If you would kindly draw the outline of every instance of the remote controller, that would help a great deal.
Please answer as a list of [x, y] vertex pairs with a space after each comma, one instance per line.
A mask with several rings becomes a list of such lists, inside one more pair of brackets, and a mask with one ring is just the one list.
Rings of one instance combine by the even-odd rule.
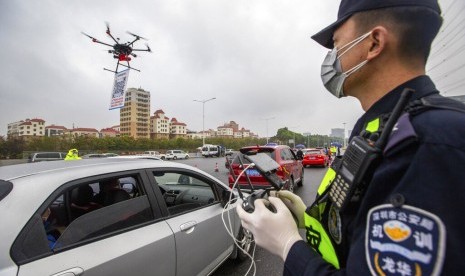
[[[253, 213], [255, 209], [255, 200], [260, 199], [258, 198], [263, 198], [267, 195], [267, 191], [265, 190], [258, 190], [256, 191], [255, 191], [246, 198], [244, 199], [242, 203], [242, 207], [245, 211], [249, 213]], [[265, 200], [265, 205], [270, 211], [275, 212], [276, 212], [276, 210], [274, 206], [267, 200]]]

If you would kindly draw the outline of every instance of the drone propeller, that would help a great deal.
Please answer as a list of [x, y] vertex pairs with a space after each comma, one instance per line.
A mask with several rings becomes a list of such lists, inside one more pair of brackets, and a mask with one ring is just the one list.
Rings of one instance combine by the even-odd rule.
[[102, 42], [95, 38], [83, 32], [80, 32], [84, 35], [90, 38], [92, 41], [93, 42], [105, 45], [110, 47], [114, 47], [112, 45]]
[[147, 40], [147, 39], [136, 34], [132, 33], [128, 31], [127, 33], [133, 36], [137, 39], [140, 39]]
[[113, 37], [110, 30], [109, 22], [105, 21], [106, 29], [107, 27], [106, 32], [106, 34], [110, 36], [115, 43], [118, 43], [119, 38], [118, 40]]
[[88, 37], [93, 40], [97, 40], [97, 39], [83, 32], [80, 33]]

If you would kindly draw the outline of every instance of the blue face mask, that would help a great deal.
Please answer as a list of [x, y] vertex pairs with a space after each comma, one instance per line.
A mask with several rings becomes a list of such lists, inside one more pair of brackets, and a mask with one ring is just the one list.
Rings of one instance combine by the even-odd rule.
[[332, 94], [338, 98], [345, 96], [343, 92], [343, 85], [346, 78], [353, 73], [365, 65], [369, 61], [366, 60], [355, 66], [345, 72], [342, 72], [340, 57], [342, 56], [355, 46], [362, 41], [371, 34], [371, 31], [357, 38], [338, 49], [336, 47], [329, 51], [324, 60], [321, 67], [321, 77], [323, 84], [328, 91]]

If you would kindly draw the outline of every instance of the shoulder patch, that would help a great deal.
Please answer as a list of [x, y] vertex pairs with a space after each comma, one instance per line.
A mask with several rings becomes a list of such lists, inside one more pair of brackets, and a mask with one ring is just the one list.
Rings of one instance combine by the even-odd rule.
[[409, 113], [404, 113], [398, 120], [397, 122], [394, 126], [388, 142], [384, 150], [385, 153], [395, 146], [408, 138], [417, 137], [417, 135], [410, 121], [410, 118]]
[[365, 245], [365, 251], [366, 259], [372, 275], [439, 275], [441, 271], [444, 259], [445, 249], [445, 241], [446, 231], [443, 223], [436, 215], [421, 209], [412, 206], [404, 205], [401, 207], [395, 207], [390, 204], [384, 204], [370, 209], [367, 218]]

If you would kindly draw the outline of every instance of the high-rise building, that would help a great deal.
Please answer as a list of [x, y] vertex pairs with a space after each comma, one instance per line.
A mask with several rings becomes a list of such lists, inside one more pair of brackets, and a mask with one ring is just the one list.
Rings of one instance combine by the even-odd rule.
[[130, 88], [126, 90], [125, 98], [125, 102], [124, 107], [120, 109], [120, 136], [131, 136], [136, 139], [141, 138], [150, 138], [150, 92], [142, 89]]

